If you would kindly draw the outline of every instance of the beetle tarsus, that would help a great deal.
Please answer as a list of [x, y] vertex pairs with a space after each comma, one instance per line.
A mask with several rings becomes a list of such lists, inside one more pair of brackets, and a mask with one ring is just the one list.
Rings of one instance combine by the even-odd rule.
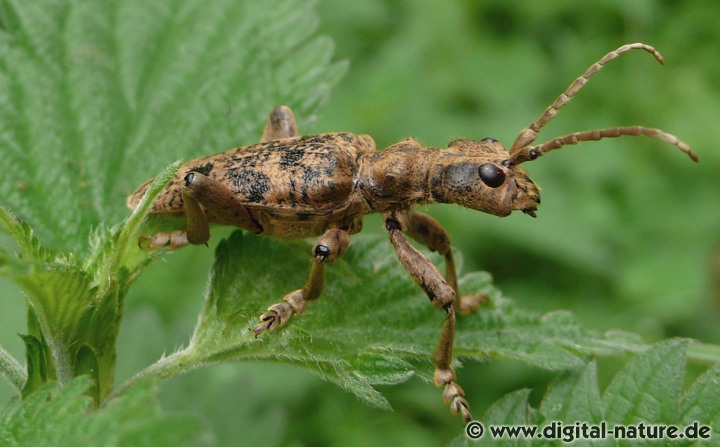
[[143, 250], [158, 249], [176, 250], [185, 247], [188, 243], [187, 235], [185, 231], [181, 230], [177, 230], [169, 233], [165, 232], [159, 232], [152, 235], [143, 235], [138, 238], [138, 247]]
[[459, 314], [467, 315], [478, 309], [489, 302], [490, 296], [485, 293], [480, 292], [471, 294], [460, 297], [458, 306], [457, 306]]
[[256, 338], [264, 331], [272, 332], [276, 329], [285, 325], [292, 315], [295, 310], [288, 303], [282, 302], [284, 303], [278, 303], [268, 308], [268, 311], [260, 316], [261, 323], [251, 329], [255, 334]]
[[282, 302], [270, 306], [266, 312], [260, 316], [261, 323], [251, 329], [257, 337], [264, 331], [271, 332], [280, 327], [284, 326], [293, 314], [299, 316], [304, 310], [309, 302], [318, 298], [324, 287], [324, 264], [332, 262], [345, 252], [349, 243], [349, 233], [341, 229], [328, 229], [311, 250], [315, 258], [308, 280], [303, 288], [289, 293], [283, 297]]
[[443, 400], [450, 408], [454, 414], [460, 414], [466, 423], [472, 421], [472, 416], [469, 410], [469, 405], [467, 401], [464, 397], [465, 394], [462, 388], [455, 382], [456, 378], [456, 374], [452, 368], [442, 369], [437, 368], [434, 374], [434, 383], [439, 387], [444, 387], [443, 392]]

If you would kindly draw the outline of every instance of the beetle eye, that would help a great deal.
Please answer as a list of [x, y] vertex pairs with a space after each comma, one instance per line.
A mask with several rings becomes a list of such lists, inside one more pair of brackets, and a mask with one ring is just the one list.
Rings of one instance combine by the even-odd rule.
[[505, 182], [506, 176], [504, 172], [498, 167], [490, 163], [485, 163], [479, 166], [479, 174], [482, 181], [488, 186], [492, 188], [496, 188], [500, 186]]

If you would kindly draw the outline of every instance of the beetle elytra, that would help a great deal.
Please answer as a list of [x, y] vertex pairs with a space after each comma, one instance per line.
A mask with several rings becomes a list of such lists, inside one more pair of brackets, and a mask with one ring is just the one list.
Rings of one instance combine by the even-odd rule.
[[[245, 146], [185, 163], [153, 205], [152, 213], [184, 217], [188, 222], [185, 230], [142, 237], [140, 242], [143, 247], [176, 249], [188, 244], [205, 244], [209, 237], [209, 223], [237, 226], [253, 233], [284, 238], [320, 237], [312, 248], [314, 261], [305, 286], [289, 293], [260, 316], [260, 322], [252, 329], [257, 335], [284, 326], [292, 316], [301, 314], [309, 302], [318, 298], [324, 288], [324, 267], [346, 252], [351, 236], [361, 230], [363, 215], [381, 212], [390, 240], [403, 267], [428, 296], [434, 307], [445, 311], [446, 317], [434, 356], [436, 385], [443, 388], [443, 398], [453, 411], [468, 421], [472, 419], [467, 402], [451, 365], [456, 312], [466, 313], [478, 308], [486, 297], [479, 294], [460, 296], [450, 237], [440, 224], [430, 216], [413, 210], [413, 205], [450, 202], [501, 217], [519, 210], [534, 217], [540, 201], [539, 190], [520, 164], [533, 160], [552, 150], [586, 141], [629, 135], [643, 135], [669, 142], [697, 162], [697, 157], [686, 144], [664, 131], [638, 126], [613, 128], [573, 133], [532, 146], [540, 131], [589, 79], [607, 63], [626, 51], [642, 48], [663, 64], [661, 55], [651, 46], [637, 43], [623, 46], [607, 54], [573, 82], [539, 118], [521, 132], [508, 151], [495, 139], [455, 140], [444, 149], [424, 147], [408, 138], [379, 152], [370, 136], [342, 132], [299, 137], [293, 114], [289, 108], [281, 106], [272, 110], [259, 144]], [[445, 275], [406, 239], [406, 235], [445, 257], [446, 271]], [[134, 208], [151, 183], [147, 181], [128, 197], [128, 207]]]

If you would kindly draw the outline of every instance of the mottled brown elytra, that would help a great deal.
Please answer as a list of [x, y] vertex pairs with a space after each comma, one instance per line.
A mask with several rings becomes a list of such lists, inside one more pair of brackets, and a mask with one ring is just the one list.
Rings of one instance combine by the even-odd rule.
[[[373, 138], [344, 132], [298, 137], [294, 116], [289, 108], [282, 106], [272, 109], [259, 144], [245, 146], [185, 163], [153, 205], [152, 213], [184, 217], [187, 221], [186, 230], [141, 237], [142, 247], [176, 249], [189, 244], [205, 244], [209, 237], [209, 222], [237, 226], [253, 233], [284, 238], [319, 237], [312, 250], [314, 261], [309, 278], [303, 288], [289, 293], [260, 316], [260, 323], [252, 329], [257, 335], [283, 326], [293, 314], [300, 315], [309, 302], [318, 298], [324, 288], [324, 266], [341, 256], [348, 248], [350, 236], [361, 231], [363, 215], [381, 212], [385, 226], [400, 263], [430, 299], [433, 306], [446, 312], [446, 318], [435, 354], [435, 383], [443, 389], [443, 399], [467, 421], [473, 419], [451, 364], [456, 312], [466, 313], [478, 308], [487, 297], [478, 294], [460, 297], [450, 239], [443, 227], [430, 216], [413, 210], [414, 204], [451, 203], [500, 216], [519, 210], [533, 217], [540, 202], [538, 189], [520, 164], [566, 145], [625, 135], [642, 135], [656, 138], [674, 145], [697, 162], [697, 156], [674, 136], [660, 130], [636, 126], [605, 129], [574, 133], [531, 146], [540, 131], [604, 64], [630, 49], [643, 49], [663, 63], [661, 55], [651, 46], [637, 43], [619, 47], [594, 64], [548, 107], [539, 119], [521, 131], [508, 152], [494, 139], [452, 141], [446, 149], [427, 148], [410, 138], [377, 152]], [[406, 235], [446, 257], [445, 275], [406, 239]], [[127, 206], [134, 208], [150, 184], [149, 180], [128, 197]]]

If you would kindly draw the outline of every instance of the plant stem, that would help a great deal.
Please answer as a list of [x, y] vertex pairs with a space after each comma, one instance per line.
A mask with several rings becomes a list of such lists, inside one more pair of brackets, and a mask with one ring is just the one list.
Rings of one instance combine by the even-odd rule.
[[689, 346], [688, 353], [688, 357], [693, 360], [701, 361], [711, 363], [715, 363], [720, 362], [720, 346], [694, 341]]
[[202, 366], [202, 363], [196, 359], [196, 355], [192, 347], [189, 347], [162, 358], [150, 366], [140, 371], [127, 380], [111, 393], [107, 400], [120, 396], [136, 383], [145, 379], [150, 378], [166, 379], [178, 374], [181, 374], [197, 367]]
[[0, 371], [16, 389], [19, 393], [21, 391], [27, 379], [27, 373], [24, 367], [13, 357], [5, 350], [0, 346]]

